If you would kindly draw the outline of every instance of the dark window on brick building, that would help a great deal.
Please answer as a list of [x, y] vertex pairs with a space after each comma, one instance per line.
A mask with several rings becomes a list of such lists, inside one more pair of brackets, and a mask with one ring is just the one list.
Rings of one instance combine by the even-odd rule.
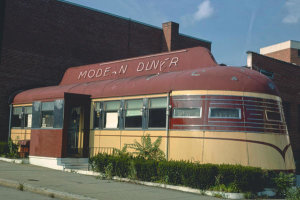
[[266, 70], [260, 69], [260, 73], [266, 76], [271, 79], [273, 79], [274, 75], [273, 72], [268, 71]]
[[298, 57], [300, 57], [300, 49], [298, 49]]
[[297, 121], [298, 125], [298, 133], [300, 133], [300, 104], [298, 104], [298, 113], [297, 120], [298, 122]]

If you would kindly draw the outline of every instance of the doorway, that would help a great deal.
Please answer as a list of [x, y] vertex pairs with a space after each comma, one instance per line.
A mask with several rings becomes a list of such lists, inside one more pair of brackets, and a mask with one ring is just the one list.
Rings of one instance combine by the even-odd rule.
[[83, 116], [81, 112], [82, 109], [79, 105], [78, 107], [74, 107], [70, 109], [70, 111], [67, 135], [68, 135], [67, 144], [67, 151], [68, 155], [72, 155], [72, 157], [82, 157], [83, 138], [82, 137], [83, 135], [81, 129], [82, 131], [82, 124], [81, 122], [85, 119], [81, 119], [83, 118]]
[[64, 157], [79, 158], [87, 158], [89, 155], [89, 137], [90, 115], [90, 96], [86, 95], [75, 94], [65, 93], [65, 104], [64, 127], [64, 140], [63, 144], [64, 144], [63, 152]]

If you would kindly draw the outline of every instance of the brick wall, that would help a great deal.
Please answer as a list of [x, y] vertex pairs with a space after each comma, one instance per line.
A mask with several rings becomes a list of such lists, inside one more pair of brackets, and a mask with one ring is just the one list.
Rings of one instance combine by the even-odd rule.
[[295, 159], [300, 163], [300, 125], [300, 83], [300, 66], [285, 62], [265, 56], [251, 52], [247, 55], [252, 54], [252, 68], [259, 71], [261, 69], [265, 70], [269, 72], [273, 72], [274, 77], [273, 80], [278, 88], [283, 101], [284, 109], [289, 109], [284, 112], [289, 115], [285, 117], [288, 122], [288, 128]]
[[274, 58], [280, 60], [287, 62], [290, 62], [291, 60], [291, 49], [282, 49], [284, 50], [276, 51], [271, 53], [263, 54], [266, 56]]
[[285, 49], [278, 51], [266, 54], [264, 55], [270, 57], [287, 62], [291, 63], [295, 63], [295, 64], [300, 66], [300, 56], [298, 56], [298, 49], [290, 48], [289, 49]]
[[[123, 18], [101, 12], [88, 9], [71, 4], [53, 0], [1, 0], [0, 5], [0, 36], [0, 85], [1, 89], [0, 98], [0, 140], [7, 139], [8, 132], [9, 106], [8, 102], [9, 96], [13, 95], [16, 91], [50, 85], [57, 85], [60, 81], [65, 70], [70, 67], [119, 59], [157, 53], [164, 51], [163, 46], [165, 43], [162, 29], [154, 27]], [[189, 40], [187, 35], [176, 40], [181, 48], [200, 46], [210, 47], [210, 42], [194, 39]]]
[[297, 65], [300, 66], [300, 51], [299, 53], [300, 49], [293, 49], [295, 48], [291, 49], [291, 61], [289, 62], [294, 63]]

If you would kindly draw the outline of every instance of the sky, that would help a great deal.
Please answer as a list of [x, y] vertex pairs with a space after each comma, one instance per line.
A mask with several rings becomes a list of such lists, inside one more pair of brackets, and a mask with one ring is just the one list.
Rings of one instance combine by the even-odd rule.
[[300, 41], [300, 0], [67, 0], [67, 1], [110, 13], [161, 28], [164, 22], [172, 21], [179, 23], [179, 32], [183, 34], [212, 42], [212, 52], [217, 62], [232, 66], [246, 66], [247, 51], [259, 52], [260, 48], [289, 40], [293, 40]]

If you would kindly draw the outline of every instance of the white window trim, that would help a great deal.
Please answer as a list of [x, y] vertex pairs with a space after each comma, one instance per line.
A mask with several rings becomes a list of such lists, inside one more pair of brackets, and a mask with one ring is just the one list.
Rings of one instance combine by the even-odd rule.
[[[174, 109], [173, 107], [172, 118], [202, 118], [202, 107], [175, 107]], [[199, 108], [200, 110], [200, 116], [174, 116], [174, 112], [175, 114], [174, 110], [177, 109], [193, 109], [194, 108]]]
[[[217, 107], [209, 107], [209, 113], [208, 118], [219, 119], [241, 119], [241, 108], [231, 108]], [[239, 117], [212, 117], [211, 114], [211, 109], [213, 109], [214, 108], [229, 109], [237, 109], [239, 112]]]
[[[273, 111], [269, 110], [265, 110], [265, 114], [267, 121], [279, 122], [283, 122], [282, 113], [280, 111], [278, 112]], [[279, 113], [280, 117], [280, 120], [273, 120], [268, 118], [268, 116], [267, 112], [272, 112]]]

